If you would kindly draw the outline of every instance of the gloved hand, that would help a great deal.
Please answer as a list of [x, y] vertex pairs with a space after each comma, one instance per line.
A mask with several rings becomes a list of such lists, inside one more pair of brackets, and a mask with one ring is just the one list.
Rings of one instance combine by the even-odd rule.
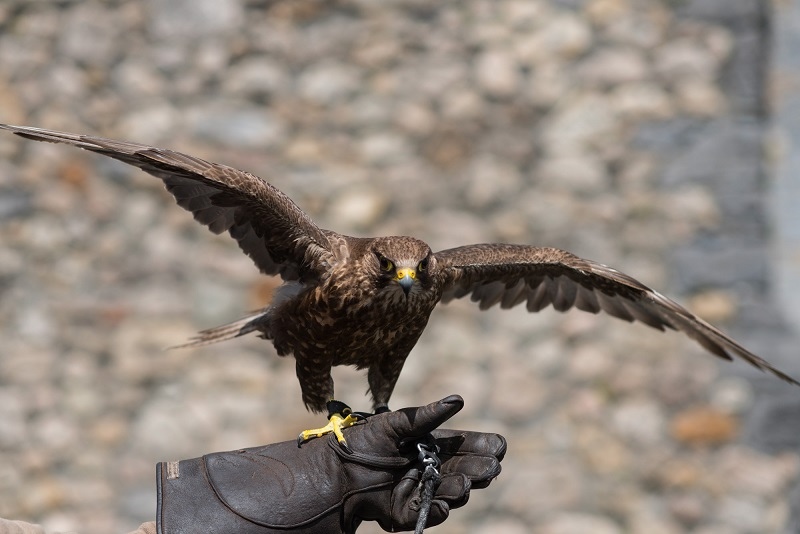
[[450, 510], [466, 504], [471, 488], [484, 488], [499, 474], [501, 461], [506, 450], [505, 438], [496, 434], [435, 429], [463, 408], [463, 398], [451, 396], [429, 405], [376, 415], [344, 431], [352, 453], [345, 452], [331, 436], [315, 439], [298, 448], [295, 441], [230, 452], [212, 454], [191, 460], [159, 464], [158, 503], [157, 521], [159, 534], [178, 534], [199, 532], [259, 534], [278, 532], [329, 533], [333, 532], [352, 533], [364, 520], [375, 520], [387, 531], [413, 530], [419, 513], [421, 465], [416, 444], [432, 437], [439, 449], [441, 482], [435, 491], [427, 526], [439, 524], [447, 518]]

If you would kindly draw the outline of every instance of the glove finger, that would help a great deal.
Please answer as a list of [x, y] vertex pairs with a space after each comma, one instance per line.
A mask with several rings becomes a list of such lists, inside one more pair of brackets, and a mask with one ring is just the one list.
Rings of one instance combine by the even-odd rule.
[[452, 395], [443, 399], [424, 406], [413, 408], [404, 408], [386, 415], [386, 422], [400, 438], [411, 437], [418, 437], [428, 434], [461, 410], [464, 403], [463, 398], [457, 395]]
[[439, 429], [432, 432], [438, 446], [439, 446], [441, 455], [472, 454], [476, 454], [484, 456], [494, 456], [501, 462], [507, 450], [507, 443], [504, 437], [498, 434], [446, 429]]
[[446, 502], [451, 509], [460, 507], [466, 504], [469, 498], [471, 483], [469, 478], [462, 473], [451, 473], [442, 476], [440, 483], [435, 492], [434, 498]]
[[471, 486], [477, 489], [481, 489], [487, 487], [491, 481], [499, 475], [501, 471], [501, 465], [497, 458], [490, 456], [467, 455], [465, 456], [455, 456], [445, 460], [441, 467], [442, 474], [453, 474], [457, 473], [462, 474], [470, 480]]

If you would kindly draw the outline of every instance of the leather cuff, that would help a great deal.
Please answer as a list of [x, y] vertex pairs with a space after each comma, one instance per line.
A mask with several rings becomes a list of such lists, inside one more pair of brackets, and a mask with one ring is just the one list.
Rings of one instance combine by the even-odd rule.
[[[291, 508], [287, 508], [286, 495], [297, 490], [292, 484], [291, 473], [281, 472], [279, 462], [275, 462], [267, 452], [267, 446], [230, 452], [210, 454], [202, 457], [176, 462], [160, 462], [157, 466], [157, 510], [156, 521], [158, 534], [193, 534], [198, 532], [215, 533], [267, 534], [278, 532], [309, 532], [336, 531], [339, 526], [340, 502], [332, 503], [315, 516], [298, 521], [294, 519], [311, 509], [321, 509], [319, 501], [313, 508], [295, 500]], [[327, 523], [331, 528], [324, 528]]]

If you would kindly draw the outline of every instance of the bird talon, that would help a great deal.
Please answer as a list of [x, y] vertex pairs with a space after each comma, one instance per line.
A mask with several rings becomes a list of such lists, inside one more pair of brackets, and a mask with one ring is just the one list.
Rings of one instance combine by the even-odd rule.
[[303, 431], [298, 435], [297, 442], [299, 448], [305, 442], [328, 434], [333, 433], [341, 447], [348, 453], [352, 453], [343, 434], [343, 429], [353, 426], [359, 421], [363, 419], [363, 416], [353, 413], [351, 409], [346, 405], [338, 401], [328, 401], [329, 418], [329, 423], [322, 427]]

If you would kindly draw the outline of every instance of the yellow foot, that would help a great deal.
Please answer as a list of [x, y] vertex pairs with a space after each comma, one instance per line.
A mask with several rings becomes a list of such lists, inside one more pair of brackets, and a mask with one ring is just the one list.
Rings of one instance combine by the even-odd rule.
[[328, 401], [327, 406], [329, 413], [328, 417], [329, 421], [324, 427], [302, 431], [297, 438], [298, 447], [308, 440], [320, 437], [329, 433], [333, 433], [341, 447], [347, 452], [351, 452], [344, 437], [342, 430], [355, 424], [362, 418], [353, 414], [351, 409], [344, 403], [337, 401]]

